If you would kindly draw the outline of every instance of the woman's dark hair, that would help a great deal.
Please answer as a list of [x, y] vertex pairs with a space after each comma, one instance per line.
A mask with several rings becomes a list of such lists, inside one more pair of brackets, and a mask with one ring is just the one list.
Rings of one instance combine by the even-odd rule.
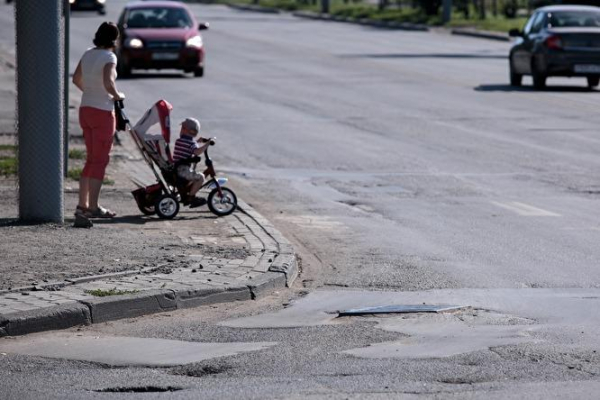
[[105, 48], [116, 47], [116, 42], [119, 36], [119, 30], [115, 23], [109, 22], [103, 22], [99, 27], [96, 33], [93, 41], [94, 45], [98, 47]]

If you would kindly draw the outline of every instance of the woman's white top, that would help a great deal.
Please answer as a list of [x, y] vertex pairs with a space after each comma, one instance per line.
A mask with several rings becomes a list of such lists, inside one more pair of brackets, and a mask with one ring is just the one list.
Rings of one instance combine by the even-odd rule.
[[117, 65], [117, 57], [112, 51], [104, 49], [90, 48], [84, 54], [81, 59], [81, 64], [83, 79], [83, 93], [81, 101], [81, 107], [92, 107], [103, 110], [110, 111], [114, 110], [114, 102], [106, 90], [104, 84], [103, 72], [105, 65], [111, 63]]

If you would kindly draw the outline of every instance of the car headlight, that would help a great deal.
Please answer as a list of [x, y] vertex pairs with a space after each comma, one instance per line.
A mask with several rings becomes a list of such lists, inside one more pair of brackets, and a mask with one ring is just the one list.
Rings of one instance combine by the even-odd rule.
[[97, 2], [97, 3], [101, 4], [105, 4], [106, 0], [96, 0]]
[[133, 48], [141, 48], [144, 46], [142, 41], [140, 39], [136, 38], [130, 38], [126, 40], [125, 45], [126, 47]]
[[70, 5], [71, 4], [74, 4], [76, 0], [69, 0]]
[[195, 36], [187, 40], [186, 45], [188, 47], [200, 48], [203, 46], [203, 42], [201, 36]]

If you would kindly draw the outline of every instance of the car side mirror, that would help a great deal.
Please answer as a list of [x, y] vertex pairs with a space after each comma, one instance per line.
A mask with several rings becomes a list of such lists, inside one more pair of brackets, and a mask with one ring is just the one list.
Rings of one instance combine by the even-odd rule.
[[208, 30], [209, 28], [209, 23], [207, 22], [201, 22], [203, 23], [199, 23], [198, 30], [200, 31], [204, 30]]
[[510, 29], [508, 33], [510, 37], [522, 37], [523, 35], [523, 34], [519, 29], [513, 28], [514, 29]]

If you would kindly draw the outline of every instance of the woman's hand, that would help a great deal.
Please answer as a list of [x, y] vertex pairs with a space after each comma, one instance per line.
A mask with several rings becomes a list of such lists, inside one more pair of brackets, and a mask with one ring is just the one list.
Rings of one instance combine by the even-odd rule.
[[118, 92], [115, 84], [116, 74], [116, 64], [112, 63], [108, 63], [104, 66], [103, 75], [103, 80], [104, 86], [107, 92], [112, 98], [112, 99], [116, 101], [124, 99], [124, 93]]

